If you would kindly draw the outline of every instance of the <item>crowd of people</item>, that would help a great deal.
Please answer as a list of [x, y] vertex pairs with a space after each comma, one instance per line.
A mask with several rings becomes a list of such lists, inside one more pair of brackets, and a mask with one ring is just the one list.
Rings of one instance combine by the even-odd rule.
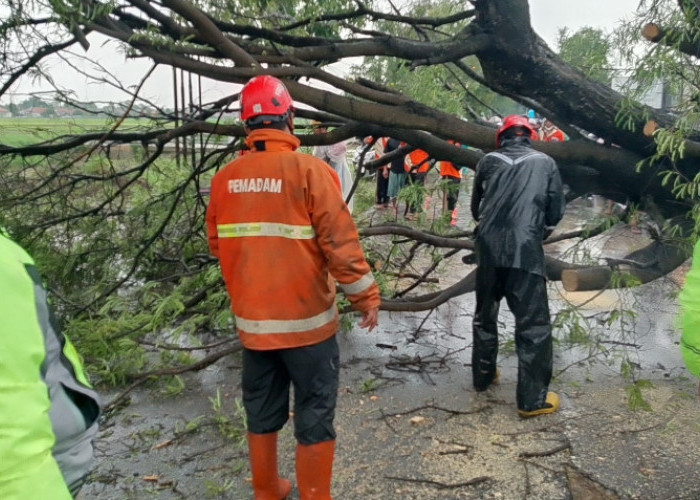
[[[406, 143], [394, 138], [382, 137], [378, 139], [367, 136], [364, 140], [365, 145], [371, 146], [374, 153], [374, 160], [380, 161], [382, 157], [402, 148], [407, 150], [405, 154], [395, 155], [376, 170], [376, 210], [382, 210], [392, 207], [396, 219], [399, 215], [399, 201], [401, 191], [408, 186], [418, 186], [410, 196], [405, 196], [404, 217], [407, 221], [414, 220], [430, 199], [425, 188], [429, 172], [434, 166], [439, 172], [439, 183], [437, 191], [441, 194], [441, 214], [449, 219], [451, 226], [457, 225], [458, 215], [457, 207], [462, 179], [472, 174], [466, 166], [455, 164], [447, 160], [437, 160], [432, 158], [424, 151], [418, 148], [412, 148]], [[539, 118], [532, 112], [526, 118], [531, 131], [530, 139], [534, 141], [561, 142], [568, 140], [566, 134], [548, 119]], [[503, 120], [496, 116], [488, 121], [499, 127], [503, 125]], [[470, 148], [453, 140], [447, 142], [457, 148]]]
[[[407, 220], [414, 220], [429, 202], [425, 187], [428, 174], [433, 167], [439, 168], [440, 190], [443, 196], [442, 203], [442, 214], [449, 215], [451, 224], [456, 226], [457, 218], [457, 203], [461, 181], [465, 167], [458, 166], [447, 160], [437, 161], [429, 156], [424, 150], [411, 147], [398, 139], [383, 137], [376, 140], [369, 136], [364, 143], [373, 146], [375, 160], [380, 160], [385, 155], [392, 155], [391, 160], [378, 167], [376, 175], [376, 209], [383, 210], [392, 207], [398, 219], [400, 192], [408, 186], [415, 186], [411, 196], [406, 196], [403, 216]], [[454, 147], [462, 147], [458, 142], [449, 141]], [[399, 150], [399, 154], [393, 153]]]
[[[358, 325], [371, 331], [379, 324], [380, 292], [362, 248], [348, 198], [352, 184], [344, 145], [318, 146], [312, 156], [299, 152], [300, 140], [293, 135], [295, 110], [291, 96], [281, 81], [267, 75], [253, 77], [241, 90], [241, 112], [248, 150], [214, 175], [205, 219], [210, 252], [218, 258], [243, 348], [241, 384], [254, 496], [255, 500], [283, 500], [291, 493], [291, 481], [278, 475], [277, 434], [292, 416], [296, 441], [296, 480], [301, 500], [330, 500], [336, 435], [334, 422], [340, 372], [336, 291], [338, 287], [362, 318]], [[533, 117], [509, 115], [498, 126], [495, 149], [485, 154], [476, 166], [470, 208], [475, 223], [476, 273], [476, 302], [472, 328], [472, 386], [479, 392], [498, 382], [498, 311], [504, 297], [515, 319], [515, 343], [518, 360], [516, 407], [519, 417], [532, 418], [558, 411], [559, 395], [549, 390], [552, 375], [553, 347], [542, 241], [548, 237], [564, 214], [565, 204], [562, 183], [555, 160], [532, 147], [533, 140], [564, 141], [567, 137], [549, 121], [533, 122]], [[9, 500], [70, 499], [89, 470], [100, 407], [98, 397], [89, 385], [75, 350], [57, 327], [33, 261], [19, 246], [0, 234], [3, 299], [0, 310], [7, 334], [2, 337], [0, 420], [0, 498]], [[438, 163], [444, 188], [443, 209], [454, 220], [462, 168], [448, 161], [435, 162], [428, 153], [391, 138], [376, 140], [376, 159], [392, 154], [391, 160], [377, 171], [377, 208], [396, 207], [400, 192], [406, 185], [423, 186], [429, 169]], [[680, 301], [684, 307], [682, 349], [690, 370], [700, 377], [700, 242]], [[422, 208], [420, 195], [408, 201], [405, 216], [408, 220]], [[318, 134], [326, 131], [317, 123]]]

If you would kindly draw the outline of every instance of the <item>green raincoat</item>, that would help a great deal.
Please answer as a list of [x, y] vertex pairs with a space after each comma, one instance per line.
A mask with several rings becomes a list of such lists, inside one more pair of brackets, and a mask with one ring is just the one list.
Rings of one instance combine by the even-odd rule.
[[700, 378], [700, 241], [695, 245], [692, 267], [686, 277], [686, 282], [680, 297], [680, 301], [682, 308], [682, 327], [683, 331], [681, 341], [681, 350], [688, 370], [696, 376]]
[[37, 270], [30, 255], [0, 232], [0, 500], [69, 500], [88, 472], [93, 458], [92, 441], [96, 433], [99, 408], [97, 395], [90, 387], [73, 345], [58, 330]]

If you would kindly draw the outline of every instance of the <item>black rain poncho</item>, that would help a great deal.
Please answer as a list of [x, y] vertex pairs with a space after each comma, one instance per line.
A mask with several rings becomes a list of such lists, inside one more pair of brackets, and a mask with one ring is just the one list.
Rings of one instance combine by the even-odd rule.
[[503, 141], [503, 147], [483, 157], [477, 166], [471, 203], [472, 216], [478, 221], [478, 230], [475, 242], [480, 265], [521, 269], [536, 274], [545, 276], [545, 265], [542, 240], [561, 219], [564, 213], [565, 203], [561, 179], [555, 161], [545, 154], [532, 149], [528, 138], [516, 137]]

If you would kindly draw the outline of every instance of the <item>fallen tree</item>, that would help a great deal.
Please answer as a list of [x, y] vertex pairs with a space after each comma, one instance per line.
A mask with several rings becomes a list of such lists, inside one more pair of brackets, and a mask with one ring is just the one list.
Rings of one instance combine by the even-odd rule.
[[[530, 107], [572, 133], [565, 143], [535, 143], [535, 147], [555, 158], [573, 197], [593, 193], [649, 211], [661, 219], [690, 216], [699, 190], [693, 187], [700, 155], [700, 134], [676, 115], [631, 102], [624, 96], [567, 64], [532, 30], [527, 0], [474, 0], [468, 8], [448, 5], [436, 10], [419, 5], [387, 9], [361, 1], [329, 3], [321, 13], [305, 3], [298, 12], [279, 12], [276, 4], [254, 2], [233, 7], [176, 0], [157, 2], [139, 0], [52, 2], [35, 10], [10, 4], [11, 15], [0, 24], [4, 54], [1, 64], [0, 97], [29, 74], [50, 78], [41, 65], [49, 58], [106, 39], [118, 42], [128, 55], [172, 68], [180, 103], [171, 111], [143, 97], [141, 87], [151, 76], [151, 67], [136, 87], [126, 87], [100, 69], [92, 78], [120, 89], [127, 98], [125, 104], [98, 112], [114, 120], [100, 130], [80, 131], [0, 146], [2, 207], [6, 225], [38, 258], [65, 317], [87, 321], [95, 314], [120, 319], [116, 328], [141, 334], [176, 325], [184, 331], [224, 331], [228, 328], [227, 303], [214, 260], [206, 257], [203, 222], [206, 199], [201, 192], [214, 172], [233, 157], [242, 145], [243, 128], [225, 117], [236, 109], [239, 85], [255, 75], [268, 72], [284, 80], [299, 107], [295, 126], [304, 147], [363, 137], [393, 136], [434, 156], [473, 168], [484, 153], [494, 148], [495, 127], [481, 118], [496, 111], [477, 93], [505, 96], [522, 109]], [[470, 233], [447, 234], [395, 224], [361, 228], [365, 238], [398, 238], [409, 249], [390, 273], [418, 276], [411, 285], [386, 297], [382, 307], [389, 310], [418, 310], [435, 307], [473, 289], [472, 274], [444, 290], [414, 293], [419, 282], [430, 279], [437, 266], [405, 271], [418, 249], [426, 249], [439, 261], [473, 248]], [[427, 104], [376, 75], [335, 74], [331, 64], [359, 56], [381, 61], [384, 68], [410, 69], [409, 78], [419, 78], [425, 68], [446, 70], [433, 84], [457, 95], [464, 106], [460, 113]], [[689, 254], [683, 248], [660, 243], [652, 266], [643, 254], [629, 255], [621, 265], [642, 282], [670, 271]], [[593, 271], [577, 269], [575, 264], [549, 260], [548, 275], [575, 287], [609, 286], [609, 266]], [[229, 94], [207, 104], [184, 93], [186, 74], [231, 84]], [[685, 40], [666, 27], [650, 39], [681, 53], [694, 54]], [[57, 88], [54, 96], [62, 103], [89, 110], [69, 89]], [[679, 2], [683, 22], [691, 31], [699, 28], [687, 2]], [[320, 120], [334, 129], [319, 135], [309, 133], [309, 120]], [[117, 158], [115, 151], [126, 144], [132, 155], [125, 161]], [[472, 146], [469, 150], [451, 146], [450, 139]], [[587, 139], [587, 132], [603, 138], [603, 145]], [[386, 158], [366, 163], [370, 173]], [[149, 116], [135, 123], [129, 119]]]

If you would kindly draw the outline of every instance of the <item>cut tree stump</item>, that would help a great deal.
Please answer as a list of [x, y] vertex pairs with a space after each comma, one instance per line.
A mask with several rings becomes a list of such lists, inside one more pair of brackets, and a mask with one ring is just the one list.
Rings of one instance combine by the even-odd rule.
[[647, 283], [666, 275], [675, 269], [690, 257], [690, 249], [678, 245], [675, 243], [654, 241], [645, 247], [631, 253], [622, 259], [609, 259], [610, 265], [590, 267], [575, 269], [564, 269], [561, 273], [561, 280], [565, 291], [586, 291], [599, 290], [607, 288], [620, 288]]

